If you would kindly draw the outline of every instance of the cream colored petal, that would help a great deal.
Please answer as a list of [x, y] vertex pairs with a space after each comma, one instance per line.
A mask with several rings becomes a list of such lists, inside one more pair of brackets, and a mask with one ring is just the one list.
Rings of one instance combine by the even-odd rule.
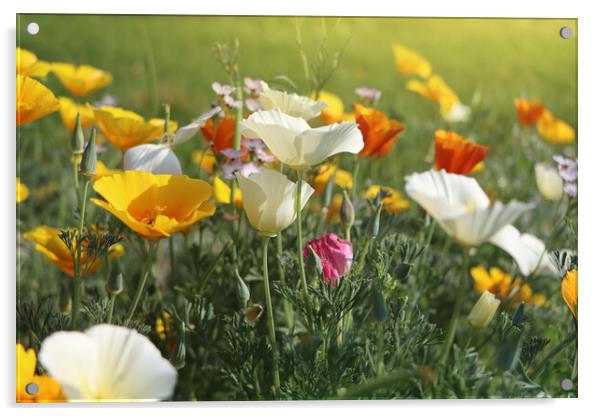
[[61, 331], [51, 335], [43, 341], [38, 358], [40, 362], [50, 375], [60, 383], [66, 396], [70, 400], [78, 400], [95, 399], [96, 385], [96, 378], [101, 366], [98, 360], [98, 348], [95, 342], [83, 333]]
[[328, 158], [333, 155], [346, 152], [356, 154], [362, 150], [364, 144], [362, 135], [355, 122], [346, 122], [339, 124], [337, 123], [322, 127], [308, 130], [295, 138], [294, 143], [297, 155], [301, 156], [304, 166], [314, 166], [325, 161]]
[[513, 257], [519, 267], [519, 269], [524, 276], [539, 272], [550, 274], [555, 274], [555, 268], [550, 259], [548, 254], [545, 250], [545, 244], [536, 237], [530, 234], [521, 234], [520, 231], [510, 224], [499, 230], [489, 241], [493, 244], [501, 248]]
[[541, 163], [537, 163], [535, 166], [535, 173], [536, 183], [539, 191], [545, 199], [553, 201], [561, 199], [564, 193], [563, 188], [563, 181], [558, 172], [558, 168]]
[[267, 83], [262, 82], [262, 91], [259, 96], [258, 101], [264, 110], [278, 109], [284, 113], [294, 117], [299, 117], [308, 120], [312, 119], [320, 115], [321, 111], [327, 107], [327, 104], [321, 101], [316, 101], [304, 96], [270, 89]]
[[513, 201], [506, 205], [498, 201], [494, 205], [488, 208], [465, 214], [457, 217], [449, 218], [440, 221], [443, 228], [457, 241], [466, 246], [476, 246], [488, 240], [505, 226], [513, 222], [519, 216], [527, 210], [532, 208], [532, 205], [519, 202]]
[[163, 174], [182, 175], [182, 171], [179, 160], [169, 146], [161, 144], [142, 144], [144, 145], [135, 146], [131, 148], [124, 153], [124, 170], [129, 170], [144, 171], [155, 174]]
[[216, 107], [211, 110], [201, 115], [197, 118], [191, 123], [178, 129], [175, 134], [174, 145], [177, 145], [185, 142], [191, 139], [200, 129], [206, 121], [221, 111], [221, 107]]
[[484, 209], [489, 206], [489, 199], [475, 179], [461, 175], [447, 173], [443, 170], [439, 171], [430, 170], [422, 173], [415, 173], [406, 177], [406, 184], [405, 189], [407, 194], [432, 216], [438, 221], [448, 218], [452, 218], [466, 213]]
[[294, 165], [298, 162], [300, 157], [297, 153], [294, 145], [295, 137], [299, 135], [304, 131], [311, 128], [303, 119], [289, 116], [276, 109], [267, 111], [258, 111], [254, 113], [248, 118], [240, 122], [241, 130], [241, 134], [247, 138], [256, 139], [262, 139], [273, 154], [281, 161], [286, 164]]
[[261, 213], [267, 201], [267, 195], [257, 181], [251, 178], [259, 174], [252, 174], [249, 178], [243, 177], [240, 173], [236, 173], [236, 177], [242, 194], [242, 200], [244, 209], [250, 224], [257, 230], [263, 231], [259, 229], [261, 217]]
[[173, 393], [177, 378], [177, 372], [169, 362], [161, 356], [160, 351], [145, 337], [134, 330], [112, 325], [95, 325], [84, 333], [97, 345], [99, 368], [96, 381], [98, 397], [107, 400], [159, 400], [169, 398]]

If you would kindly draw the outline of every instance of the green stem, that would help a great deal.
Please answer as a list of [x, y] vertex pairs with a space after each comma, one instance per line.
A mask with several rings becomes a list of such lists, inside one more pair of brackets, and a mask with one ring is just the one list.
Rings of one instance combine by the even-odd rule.
[[354, 202], [355, 200], [356, 194], [357, 194], [359, 170], [360, 166], [360, 159], [359, 155], [355, 155], [352, 168], [352, 180], [351, 197]]
[[114, 306], [116, 295], [112, 293], [109, 296], [108, 309], [107, 313], [106, 322], [107, 324], [111, 324], [112, 322], [114, 307]]
[[124, 326], [128, 326], [136, 311], [139, 302], [143, 292], [151, 270], [152, 264], [151, 245], [153, 243], [145, 241], [146, 251], [146, 261], [144, 273], [138, 283], [138, 287], [137, 288], [125, 322]]
[[307, 285], [303, 255], [303, 235], [302, 228], [301, 205], [301, 201], [303, 182], [303, 170], [297, 170], [297, 182], [295, 206], [297, 231], [297, 252], [302, 290], [307, 300], [309, 295]]
[[170, 266], [170, 271], [173, 275], [175, 271], [175, 255], [174, 244], [173, 239], [174, 241], [174, 236], [171, 236], [168, 240], [169, 246]]
[[80, 203], [80, 218], [76, 243], [76, 255], [74, 261], [74, 274], [72, 292], [71, 329], [76, 329], [79, 316], [80, 309], [82, 285], [83, 281], [81, 260], [83, 237], [83, 230], [85, 221], [86, 205], [87, 196], [90, 180], [86, 179]]
[[265, 298], [267, 313], [269, 334], [272, 353], [272, 358], [273, 384], [276, 398], [280, 399], [280, 386], [279, 363], [278, 344], [277, 346], [273, 312], [270, 291], [270, 287], [268, 269], [268, 253], [269, 237], [263, 237], [263, 279], [265, 294]]
[[[282, 236], [280, 232], [276, 236], [277, 263], [277, 267], [279, 278], [280, 284], [284, 286], [286, 283], [284, 270], [283, 263], [283, 251]], [[293, 328], [294, 324], [294, 313], [293, 308], [291, 303], [286, 300], [284, 300], [283, 304], [286, 323], [289, 330]]]
[[384, 370], [384, 324], [382, 321], [377, 323], [377, 352], [376, 373], [377, 378], [382, 375]]
[[429, 225], [426, 238], [421, 255], [416, 266], [417, 273], [420, 273], [422, 270], [422, 265], [425, 259], [427, 251], [428, 251], [431, 244], [435, 226], [435, 222], [432, 217]]
[[440, 360], [442, 365], [445, 365], [454, 339], [458, 324], [462, 302], [465, 298], [464, 293], [465, 292], [466, 280], [465, 272], [468, 266], [468, 252], [469, 248], [465, 248], [463, 264], [461, 269], [460, 278], [457, 288], [454, 307], [445, 340], [441, 351]]
[[79, 177], [79, 163], [74, 162], [73, 160], [72, 166], [73, 164], [73, 183], [76, 199], [78, 201], [80, 200], [80, 196]]

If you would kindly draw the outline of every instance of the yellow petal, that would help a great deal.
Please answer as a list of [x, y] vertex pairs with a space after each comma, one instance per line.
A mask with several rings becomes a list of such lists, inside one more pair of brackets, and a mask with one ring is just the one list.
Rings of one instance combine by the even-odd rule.
[[63, 125], [70, 131], [74, 131], [75, 129], [76, 117], [79, 112], [80, 115], [81, 126], [83, 129], [93, 126], [95, 119], [93, 110], [88, 106], [75, 103], [74, 101], [66, 97], [60, 97], [58, 98], [60, 105], [60, 114]]
[[76, 66], [68, 63], [51, 63], [51, 69], [63, 86], [73, 94], [79, 97], [88, 95], [104, 87], [112, 82], [112, 76], [107, 72], [89, 65]]
[[17, 126], [32, 122], [46, 115], [58, 110], [60, 106], [59, 102], [52, 92], [40, 82], [26, 76], [17, 75], [16, 81], [17, 89], [16, 112], [16, 122]]

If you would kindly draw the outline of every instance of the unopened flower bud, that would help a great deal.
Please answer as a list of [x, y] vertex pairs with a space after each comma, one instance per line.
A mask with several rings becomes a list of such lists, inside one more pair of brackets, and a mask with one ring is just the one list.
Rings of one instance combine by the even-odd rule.
[[253, 304], [245, 310], [244, 315], [245, 320], [249, 325], [254, 326], [259, 318], [262, 316], [264, 308], [259, 304]]
[[75, 128], [72, 134], [70, 143], [71, 151], [73, 155], [81, 155], [84, 150], [84, 145], [85, 139], [81, 125], [80, 117], [80, 113], [77, 113], [76, 118], [75, 124]]
[[384, 296], [381, 289], [379, 289], [376, 285], [372, 285], [372, 293], [373, 313], [376, 320], [381, 321], [386, 320], [388, 314], [388, 310]]
[[323, 274], [323, 269], [321, 260], [319, 256], [315, 251], [311, 245], [308, 245], [309, 251], [308, 262], [310, 271], [315, 275], [321, 277]]
[[355, 220], [355, 212], [354, 207], [348, 195], [347, 191], [343, 191], [343, 200], [340, 209], [340, 216], [342, 224], [347, 228], [353, 224]]
[[82, 159], [80, 164], [80, 168], [79, 173], [83, 175], [91, 176], [96, 174], [96, 165], [97, 161], [96, 146], [96, 131], [94, 128], [91, 133], [90, 138], [85, 148]]
[[332, 199], [332, 195], [334, 187], [335, 178], [336, 174], [332, 174], [329, 178], [324, 189], [323, 200], [323, 204], [325, 207], [329, 207], [331, 203]]
[[368, 230], [369, 234], [372, 238], [376, 238], [378, 236], [380, 225], [380, 219], [383, 203], [379, 202], [378, 206], [370, 220]]
[[493, 318], [501, 302], [494, 295], [487, 291], [484, 291], [479, 299], [473, 307], [467, 318], [469, 322], [473, 327], [480, 328], [484, 328], [488, 326]]
[[239, 301], [242, 305], [243, 307], [246, 306], [250, 298], [250, 292], [246, 284], [242, 278], [236, 272], [236, 279], [237, 297]]
[[106, 284], [106, 290], [108, 294], [117, 295], [123, 291], [123, 274], [117, 270], [113, 270], [110, 274]]

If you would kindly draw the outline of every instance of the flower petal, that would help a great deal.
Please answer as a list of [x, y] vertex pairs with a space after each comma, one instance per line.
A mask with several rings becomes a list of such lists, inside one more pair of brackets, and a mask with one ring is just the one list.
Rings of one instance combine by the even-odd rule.
[[344, 122], [339, 124], [337, 123], [305, 131], [294, 139], [294, 145], [296, 149], [296, 153], [301, 157], [302, 164], [308, 166], [313, 166], [323, 162], [332, 155], [345, 152], [356, 154], [360, 152], [364, 145], [362, 135], [355, 122]]

